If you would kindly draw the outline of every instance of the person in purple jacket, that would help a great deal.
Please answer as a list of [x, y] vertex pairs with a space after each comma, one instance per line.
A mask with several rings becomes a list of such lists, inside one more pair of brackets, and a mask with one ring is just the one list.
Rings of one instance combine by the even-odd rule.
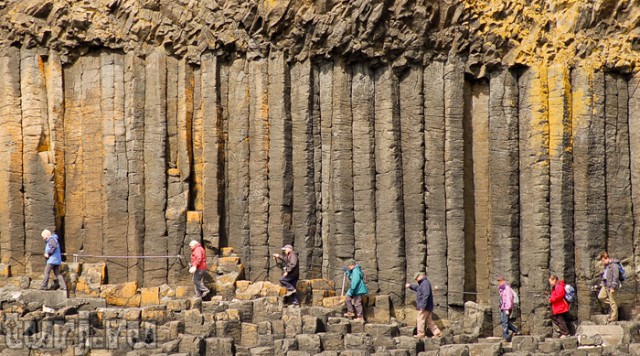
[[498, 289], [500, 297], [500, 320], [503, 330], [503, 336], [504, 340], [509, 341], [511, 337], [509, 330], [514, 334], [518, 334], [519, 330], [513, 324], [510, 319], [510, 316], [513, 310], [515, 296], [514, 292], [510, 286], [501, 275], [497, 278], [498, 284]]

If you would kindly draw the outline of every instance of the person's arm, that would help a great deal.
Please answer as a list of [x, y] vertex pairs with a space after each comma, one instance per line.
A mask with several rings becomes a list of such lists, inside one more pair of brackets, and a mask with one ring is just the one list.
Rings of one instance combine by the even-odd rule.
[[513, 303], [514, 295], [513, 290], [509, 287], [508, 286], [509, 289], [504, 291], [501, 295], [502, 307], [503, 309], [508, 311], [512, 309], [513, 307]]
[[[359, 273], [352, 273], [349, 275], [350, 281], [350, 286], [346, 294], [348, 296], [353, 296], [357, 287], [361, 281], [361, 278]], [[349, 271], [352, 272], [354, 271]]]
[[565, 297], [565, 292], [564, 288], [558, 288], [557, 284], [553, 289], [551, 293], [551, 295], [549, 299], [550, 303], [555, 303], [561, 300]]
[[620, 263], [618, 262], [614, 262], [610, 263], [609, 267], [611, 270], [611, 276], [612, 274], [611, 283], [611, 289], [618, 289], [620, 284], [619, 277], [620, 279], [619, 273], [619, 269], [617, 263]]
[[56, 251], [57, 247], [57, 243], [55, 239], [53, 238], [49, 238], [49, 239], [47, 242], [47, 255], [50, 256]]
[[298, 263], [298, 259], [296, 254], [295, 253], [291, 253], [289, 256], [287, 263], [285, 267], [285, 272], [290, 273], [295, 267]]
[[415, 292], [417, 292], [417, 290], [419, 286], [418, 284], [412, 284], [408, 283], [404, 285], [406, 286], [406, 287]]

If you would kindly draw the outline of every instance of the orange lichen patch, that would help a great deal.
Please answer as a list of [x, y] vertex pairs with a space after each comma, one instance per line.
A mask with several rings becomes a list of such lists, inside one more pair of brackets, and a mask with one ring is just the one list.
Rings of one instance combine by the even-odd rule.
[[147, 306], [156, 305], [160, 304], [160, 294], [159, 287], [150, 287], [148, 288], [141, 288], [140, 291], [141, 296], [140, 303], [141, 306]]
[[134, 281], [115, 285], [105, 285], [101, 287], [100, 297], [104, 298], [107, 304], [110, 305], [128, 307], [140, 307], [141, 297], [139, 293], [137, 293], [138, 287], [137, 282]]
[[560, 156], [565, 151], [571, 151], [571, 145], [565, 145], [565, 139], [570, 137], [572, 131], [571, 122], [571, 88], [569, 68], [565, 65], [555, 64], [548, 68], [549, 101], [548, 105], [549, 109], [549, 144], [550, 156]]

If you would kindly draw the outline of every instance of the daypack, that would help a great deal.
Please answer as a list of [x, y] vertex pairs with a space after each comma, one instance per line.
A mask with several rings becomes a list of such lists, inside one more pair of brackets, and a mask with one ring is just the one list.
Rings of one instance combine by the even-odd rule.
[[520, 302], [520, 299], [518, 293], [514, 290], [512, 288], [513, 296], [513, 302], [514, 306], [519, 306]]
[[623, 282], [624, 281], [627, 279], [626, 273], [621, 263], [622, 262], [614, 262], [616, 263], [618, 267], [619, 277], [619, 281]]
[[565, 294], [564, 298], [567, 302], [571, 303], [575, 302], [576, 298], [576, 293], [575, 289], [572, 285], [568, 284], [565, 284], [564, 290], [565, 288]]

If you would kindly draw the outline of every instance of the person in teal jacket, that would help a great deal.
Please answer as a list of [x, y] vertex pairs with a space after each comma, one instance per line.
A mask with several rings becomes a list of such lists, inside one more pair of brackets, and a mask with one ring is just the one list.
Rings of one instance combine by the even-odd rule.
[[[342, 268], [350, 281], [350, 287], [346, 294], [346, 304], [348, 312], [344, 315], [347, 317], [356, 317], [356, 320], [364, 320], [363, 315], [362, 296], [367, 294], [368, 292], [364, 279], [364, 275], [359, 265], [353, 260], [347, 261], [347, 265]], [[355, 308], [355, 314], [353, 313]]]

